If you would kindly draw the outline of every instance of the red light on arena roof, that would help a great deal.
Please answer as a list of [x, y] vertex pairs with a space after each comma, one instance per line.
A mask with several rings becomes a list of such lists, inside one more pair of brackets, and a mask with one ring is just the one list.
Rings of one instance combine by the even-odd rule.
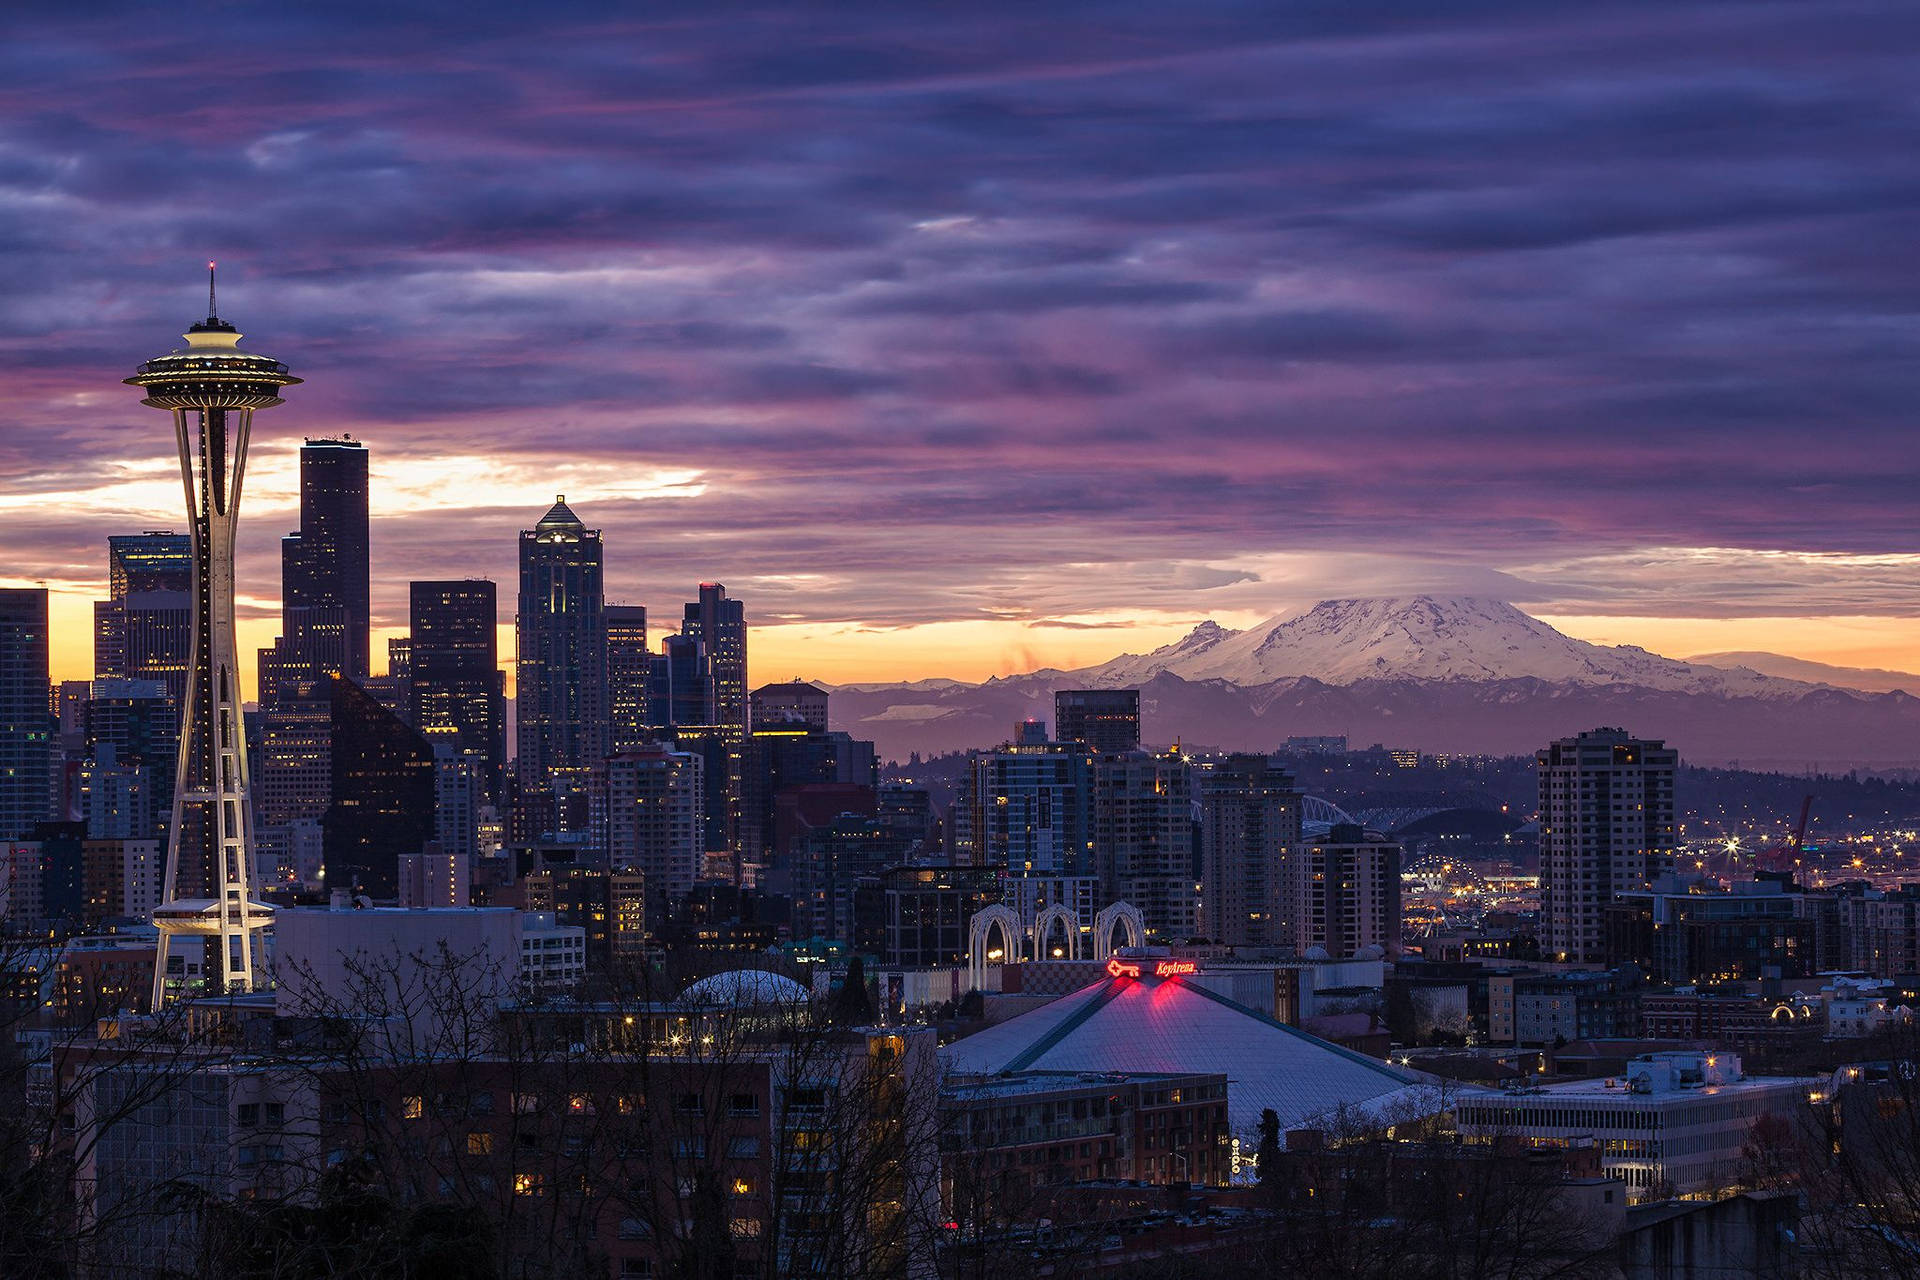
[[[1199, 963], [1191, 959], [1160, 959], [1153, 962], [1151, 977], [1162, 978], [1191, 975], [1199, 972]], [[1110, 977], [1117, 978], [1125, 977], [1137, 979], [1141, 978], [1146, 970], [1143, 962], [1114, 956], [1109, 959], [1105, 967]]]

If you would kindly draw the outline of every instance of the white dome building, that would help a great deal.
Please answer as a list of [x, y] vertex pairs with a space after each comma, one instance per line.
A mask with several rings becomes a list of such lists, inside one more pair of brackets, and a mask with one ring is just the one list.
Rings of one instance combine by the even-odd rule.
[[743, 969], [721, 972], [696, 981], [681, 994], [682, 1005], [703, 1008], [726, 1008], [801, 1005], [811, 1002], [812, 996], [806, 987], [786, 976], [765, 970]]

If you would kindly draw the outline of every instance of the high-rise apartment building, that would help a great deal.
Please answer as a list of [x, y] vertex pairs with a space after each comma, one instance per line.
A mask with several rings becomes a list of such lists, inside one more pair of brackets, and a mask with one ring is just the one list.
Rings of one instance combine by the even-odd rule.
[[50, 755], [55, 725], [51, 704], [48, 635], [48, 591], [43, 588], [0, 589], [0, 838], [25, 838], [36, 824], [48, 818], [51, 805]]
[[644, 877], [647, 891], [664, 915], [676, 898], [688, 892], [700, 875], [705, 847], [702, 818], [705, 762], [695, 753], [651, 748], [617, 754], [604, 762], [605, 786], [604, 847], [613, 870], [638, 872]]
[[1160, 940], [1185, 941], [1199, 933], [1199, 893], [1195, 849], [1190, 766], [1177, 755], [1130, 752], [1096, 758], [1092, 764], [1091, 842], [1092, 868], [1107, 902], [1127, 901], [1140, 911], [1150, 933]]
[[1605, 911], [1619, 894], [1646, 890], [1671, 861], [1677, 846], [1674, 786], [1679, 756], [1661, 741], [1635, 739], [1621, 728], [1601, 728], [1557, 741], [1536, 753], [1540, 834], [1542, 952], [1568, 962], [1600, 962], [1605, 957]]
[[431, 743], [450, 745], [454, 754], [478, 759], [488, 799], [497, 801], [504, 783], [505, 757], [504, 728], [505, 711], [497, 653], [497, 608], [495, 583], [485, 580], [412, 582], [410, 586], [410, 633], [407, 657], [410, 718], [413, 727]]
[[1138, 750], [1142, 744], [1139, 689], [1096, 689], [1092, 690], [1060, 690], [1055, 692], [1055, 736], [1060, 742], [1080, 742], [1097, 755], [1116, 754]]
[[742, 601], [728, 597], [724, 585], [717, 583], [700, 583], [697, 601], [685, 604], [681, 634], [700, 643], [706, 656], [712, 723], [740, 726], [744, 733], [750, 711], [746, 679], [747, 663], [747, 635]]
[[1201, 885], [1201, 932], [1216, 941], [1237, 946], [1279, 946], [1293, 943], [1292, 922], [1284, 911], [1286, 859], [1301, 839], [1301, 793], [1292, 776], [1270, 758], [1254, 755], [1235, 755], [1194, 776], [1200, 814]]
[[1353, 824], [1334, 825], [1323, 838], [1301, 840], [1287, 857], [1284, 913], [1291, 918], [1293, 947], [1302, 955], [1317, 947], [1334, 959], [1351, 958], [1368, 947], [1377, 947], [1383, 955], [1396, 954], [1400, 946], [1402, 846]]
[[603, 552], [600, 531], [587, 529], [561, 498], [519, 541], [519, 595], [517, 619], [516, 771], [517, 791], [516, 834], [523, 839], [555, 833], [572, 824], [570, 815], [581, 808], [571, 798], [586, 794], [590, 772], [607, 757], [609, 741], [606, 626], [604, 617]]
[[651, 663], [647, 637], [647, 614], [644, 605], [609, 605], [603, 608], [607, 637], [607, 670], [610, 725], [609, 752], [639, 749], [655, 740], [648, 706]]
[[963, 799], [970, 814], [968, 848], [957, 851], [956, 862], [995, 868], [1010, 876], [1087, 874], [1091, 869], [1091, 777], [1087, 750], [1078, 744], [1041, 743], [1009, 744], [996, 751], [979, 753], [971, 759], [969, 782]]
[[106, 745], [75, 766], [70, 815], [84, 824], [89, 839], [149, 839], [157, 828], [151, 775], [138, 763], [120, 762], [112, 745]]

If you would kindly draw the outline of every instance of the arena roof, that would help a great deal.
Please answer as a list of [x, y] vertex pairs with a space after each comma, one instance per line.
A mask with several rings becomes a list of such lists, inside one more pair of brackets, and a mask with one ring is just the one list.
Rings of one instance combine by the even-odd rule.
[[1407, 1108], [1409, 1119], [1429, 1100], [1430, 1077], [1402, 1070], [1322, 1040], [1178, 977], [1112, 977], [946, 1046], [942, 1053], [948, 1071], [981, 1075], [1030, 1070], [1101, 1072], [1225, 1072], [1228, 1077], [1229, 1123], [1242, 1136], [1256, 1132], [1262, 1109], [1274, 1109], [1284, 1130], [1328, 1125], [1341, 1110], [1376, 1117]]

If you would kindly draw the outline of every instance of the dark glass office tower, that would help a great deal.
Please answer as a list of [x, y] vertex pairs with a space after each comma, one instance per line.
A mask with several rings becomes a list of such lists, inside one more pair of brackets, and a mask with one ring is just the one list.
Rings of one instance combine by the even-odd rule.
[[709, 690], [703, 649], [697, 641], [684, 635], [674, 635], [663, 638], [661, 652], [649, 659], [648, 714], [654, 738], [660, 741], [671, 741], [676, 727], [707, 725], [710, 721]]
[[1140, 749], [1141, 721], [1138, 688], [1087, 690], [1058, 690], [1055, 694], [1055, 740], [1062, 742], [1080, 742], [1099, 755], [1118, 754]]
[[301, 450], [301, 531], [283, 540], [283, 611], [285, 634], [324, 668], [360, 681], [370, 673], [370, 573], [368, 453], [363, 443], [346, 438], [307, 440]]
[[698, 601], [686, 603], [681, 633], [701, 644], [706, 659], [711, 724], [739, 727], [743, 737], [747, 727], [749, 699], [746, 681], [747, 657], [747, 634], [742, 601], [729, 598], [722, 583], [701, 583]]
[[191, 536], [162, 530], [109, 537], [110, 599], [94, 603], [94, 673], [96, 679], [160, 680], [178, 704], [184, 697], [193, 634], [192, 589], [193, 562]]
[[455, 751], [484, 758], [484, 783], [488, 800], [498, 801], [505, 780], [504, 708], [498, 675], [496, 586], [491, 580], [419, 581], [410, 584], [409, 713], [414, 726], [430, 743], [450, 742]]
[[193, 570], [191, 535], [161, 530], [132, 535], [114, 535], [109, 537], [110, 596], [116, 600], [140, 591], [191, 591]]
[[48, 637], [48, 592], [43, 588], [0, 589], [0, 838], [26, 838], [36, 824], [51, 817], [51, 769], [50, 752], [54, 729], [51, 701]]
[[[681, 635], [698, 643], [705, 666], [708, 721], [724, 745], [726, 814], [724, 818], [725, 848], [735, 848], [742, 814], [745, 743], [749, 728], [749, 697], [747, 683], [747, 634], [742, 601], [729, 598], [722, 583], [700, 583], [698, 600], [685, 605]], [[709, 812], [709, 827], [715, 827], [719, 816]]]
[[606, 624], [610, 723], [610, 753], [636, 749], [656, 740], [650, 729], [649, 703], [650, 659], [647, 644], [647, 618], [644, 606], [607, 605], [603, 611]]
[[319, 680], [336, 673], [364, 682], [370, 670], [370, 558], [368, 500], [368, 453], [364, 444], [346, 437], [307, 440], [301, 450], [301, 528], [282, 539], [282, 633], [272, 649], [260, 652], [259, 690], [262, 707], [271, 708], [279, 701], [281, 690], [294, 682]]
[[520, 587], [517, 619], [516, 774], [518, 797], [515, 836], [528, 839], [560, 830], [562, 817], [575, 807], [558, 801], [572, 792], [584, 797], [591, 770], [608, 755], [609, 723], [601, 532], [587, 529], [561, 498], [519, 542]]
[[435, 767], [432, 749], [425, 739], [352, 680], [336, 677], [330, 679], [332, 799], [322, 820], [324, 878], [329, 889], [357, 889], [377, 899], [397, 896], [400, 856], [419, 852], [435, 834]]

